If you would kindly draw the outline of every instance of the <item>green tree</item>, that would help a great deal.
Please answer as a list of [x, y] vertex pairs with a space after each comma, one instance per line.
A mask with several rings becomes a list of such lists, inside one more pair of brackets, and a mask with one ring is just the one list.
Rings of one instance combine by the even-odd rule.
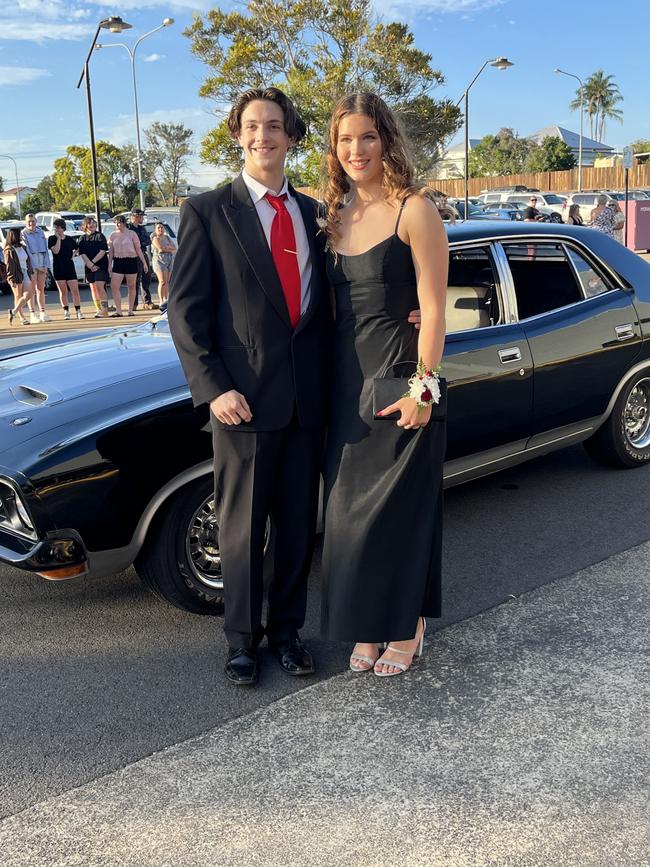
[[166, 197], [174, 205], [178, 203], [177, 191], [183, 172], [187, 170], [189, 158], [193, 152], [192, 142], [193, 136], [193, 131], [181, 123], [172, 123], [154, 122], [145, 131], [148, 147], [146, 159], [150, 167], [155, 166], [160, 172], [162, 178], [161, 185]]
[[[614, 75], [605, 75], [604, 70], [600, 69], [588, 77], [584, 84], [584, 97], [585, 109], [589, 119], [591, 138], [602, 142], [604, 138], [607, 119], [613, 119], [622, 123], [623, 112], [615, 106], [624, 99], [618, 86], [613, 80]], [[571, 110], [580, 110], [580, 87], [576, 92], [576, 97], [570, 104]]]
[[503, 128], [495, 135], [489, 135], [482, 138], [478, 145], [471, 150], [469, 156], [469, 173], [470, 177], [498, 176], [522, 173], [527, 170], [527, 165], [532, 155], [539, 146], [529, 139], [519, 137], [511, 128]]
[[18, 219], [18, 214], [16, 209], [12, 206], [4, 207], [6, 206], [0, 206], [0, 220], [14, 220]]
[[526, 172], [560, 171], [571, 169], [577, 165], [577, 161], [570, 147], [558, 136], [547, 136], [542, 141], [539, 146], [531, 150], [526, 162]]
[[[650, 154], [650, 140], [640, 139], [632, 142], [631, 146], [635, 154], [644, 153]], [[641, 157], [636, 160], [640, 163], [646, 163], [650, 160], [650, 156], [644, 156], [646, 157]]]
[[[66, 156], [55, 160], [51, 183], [51, 198], [57, 207], [91, 211], [94, 207], [91, 153], [87, 146], [71, 145], [66, 150]], [[99, 140], [96, 144], [97, 172], [99, 192], [99, 197], [110, 210], [115, 211], [129, 207], [134, 198], [132, 194], [135, 189], [135, 149], [130, 146], [119, 148], [108, 142]]]
[[439, 150], [460, 126], [460, 110], [448, 100], [435, 101], [430, 93], [444, 82], [444, 75], [431, 66], [432, 57], [416, 48], [412, 32], [402, 23], [376, 23], [369, 0], [247, 0], [244, 9], [226, 12], [214, 7], [205, 17], [197, 16], [185, 33], [191, 40], [193, 53], [211, 69], [199, 92], [201, 96], [215, 100], [223, 120], [203, 138], [200, 151], [201, 160], [237, 172], [241, 165], [241, 154], [226, 126], [224, 106], [229, 106], [241, 92], [251, 87], [276, 85], [288, 94], [308, 125], [308, 135], [291, 153], [286, 172], [295, 183], [316, 186], [320, 180], [327, 127], [335, 103], [343, 94], [356, 90], [370, 90], [379, 94], [397, 113], [409, 138], [420, 176], [427, 176], [439, 157]]

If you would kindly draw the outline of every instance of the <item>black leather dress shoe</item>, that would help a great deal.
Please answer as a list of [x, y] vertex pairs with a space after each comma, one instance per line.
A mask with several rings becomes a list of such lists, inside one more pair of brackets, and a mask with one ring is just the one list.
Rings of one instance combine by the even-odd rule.
[[276, 656], [283, 670], [288, 674], [296, 676], [312, 674], [315, 670], [312, 656], [302, 645], [299, 637], [297, 635], [283, 642], [270, 643], [270, 649]]
[[240, 685], [253, 685], [257, 683], [258, 675], [258, 666], [257, 653], [254, 648], [230, 648], [225, 668], [225, 674], [230, 682]]

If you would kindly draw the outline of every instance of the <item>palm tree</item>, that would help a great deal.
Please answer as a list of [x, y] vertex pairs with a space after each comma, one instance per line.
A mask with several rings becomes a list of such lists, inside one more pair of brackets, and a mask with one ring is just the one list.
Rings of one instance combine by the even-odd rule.
[[[584, 98], [586, 111], [589, 118], [590, 130], [590, 137], [602, 141], [604, 137], [607, 119], [614, 119], [622, 123], [623, 112], [615, 106], [623, 100], [618, 85], [613, 82], [614, 75], [606, 75], [601, 68], [591, 75], [584, 84]], [[576, 98], [570, 104], [571, 110], [580, 110], [580, 89], [578, 89]]]

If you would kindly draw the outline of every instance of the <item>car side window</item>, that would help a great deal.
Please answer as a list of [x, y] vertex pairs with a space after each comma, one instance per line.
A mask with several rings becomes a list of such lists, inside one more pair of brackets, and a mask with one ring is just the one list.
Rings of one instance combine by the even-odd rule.
[[576, 250], [569, 246], [566, 246], [567, 254], [574, 268], [582, 289], [585, 298], [592, 297], [603, 293], [610, 290], [612, 286], [605, 278], [598, 273], [590, 262], [589, 262]]
[[446, 329], [447, 333], [481, 328], [499, 324], [502, 320], [497, 286], [498, 282], [495, 268], [488, 247], [474, 247], [470, 248], [450, 250], [448, 286], [446, 300]]
[[504, 244], [503, 248], [509, 264], [513, 279], [520, 320], [552, 311], [583, 300], [583, 293], [574, 269], [565, 252], [563, 245], [555, 243], [529, 242], [530, 243]]

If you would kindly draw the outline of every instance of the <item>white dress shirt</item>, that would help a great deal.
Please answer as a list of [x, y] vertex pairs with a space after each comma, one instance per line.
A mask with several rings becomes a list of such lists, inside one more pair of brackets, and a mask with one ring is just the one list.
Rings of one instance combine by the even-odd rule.
[[242, 177], [257, 211], [267, 242], [271, 249], [271, 228], [276, 212], [272, 206], [264, 197], [269, 192], [272, 196], [287, 195], [285, 205], [292, 219], [296, 241], [298, 263], [301, 281], [301, 315], [304, 315], [309, 303], [312, 266], [307, 235], [301, 211], [296, 199], [290, 194], [286, 177], [279, 192], [270, 189], [243, 170]]

